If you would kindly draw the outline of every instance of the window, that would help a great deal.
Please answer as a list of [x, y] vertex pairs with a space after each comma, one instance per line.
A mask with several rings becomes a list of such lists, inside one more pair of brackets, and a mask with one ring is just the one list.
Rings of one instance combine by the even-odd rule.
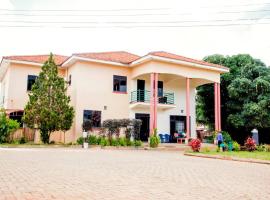
[[91, 120], [93, 124], [93, 127], [101, 127], [101, 111], [89, 110], [84, 110], [83, 115], [83, 121], [87, 120]]
[[162, 97], [163, 95], [163, 82], [162, 81], [158, 81], [158, 97]]
[[29, 91], [33, 88], [32, 87], [36, 80], [37, 76], [33, 75], [28, 75], [27, 87], [27, 91]]
[[113, 78], [113, 91], [116, 92], [127, 92], [127, 77], [125, 76], [120, 76], [114, 75]]

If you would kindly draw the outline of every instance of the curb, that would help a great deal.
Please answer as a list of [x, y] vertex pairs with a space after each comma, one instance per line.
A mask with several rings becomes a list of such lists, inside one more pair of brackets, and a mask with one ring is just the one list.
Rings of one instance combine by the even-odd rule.
[[259, 160], [255, 159], [248, 159], [240, 158], [225, 156], [206, 155], [202, 154], [196, 154], [188, 153], [184, 153], [185, 156], [190, 156], [204, 158], [216, 159], [223, 160], [234, 161], [250, 163], [265, 164], [270, 165], [270, 161]]

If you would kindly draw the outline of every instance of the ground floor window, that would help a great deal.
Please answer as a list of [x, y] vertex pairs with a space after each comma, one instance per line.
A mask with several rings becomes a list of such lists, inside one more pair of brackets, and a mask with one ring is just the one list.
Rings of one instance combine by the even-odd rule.
[[17, 112], [12, 112], [9, 114], [9, 118], [15, 120], [20, 123], [20, 127], [24, 126], [23, 125], [22, 120], [23, 115], [23, 111], [15, 111]]
[[87, 120], [91, 120], [93, 125], [93, 127], [101, 127], [101, 111], [91, 110], [84, 110], [83, 113], [83, 121]]

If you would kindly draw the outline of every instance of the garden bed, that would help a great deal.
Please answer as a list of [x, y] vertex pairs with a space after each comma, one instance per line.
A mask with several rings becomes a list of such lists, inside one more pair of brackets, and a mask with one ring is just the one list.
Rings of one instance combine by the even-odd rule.
[[229, 160], [245, 162], [257, 163], [266, 164], [270, 164], [270, 152], [261, 152], [257, 151], [251, 152], [245, 151], [233, 152], [235, 151], [227, 152], [217, 152], [212, 151], [208, 152], [186, 152], [185, 155], [190, 156], [194, 156], [206, 158], [212, 158], [216, 159]]

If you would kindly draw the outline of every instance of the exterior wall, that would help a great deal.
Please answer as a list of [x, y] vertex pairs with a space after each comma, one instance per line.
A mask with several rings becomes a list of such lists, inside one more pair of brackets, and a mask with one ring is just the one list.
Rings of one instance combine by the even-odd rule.
[[[159, 77], [158, 81], [163, 81], [163, 88], [164, 92], [174, 92], [174, 102], [176, 107], [175, 108], [165, 109], [158, 108], [157, 121], [157, 127], [158, 133], [166, 133], [170, 134], [170, 116], [173, 115], [177, 115], [186, 116], [186, 83], [185, 79], [179, 77], [178, 79], [173, 79], [170, 81], [166, 81], [163, 77]], [[190, 101], [191, 108], [190, 110], [191, 118], [191, 137], [196, 137], [196, 125], [195, 102], [195, 89], [196, 89], [191, 83], [190, 94], [191, 103]], [[130, 109], [130, 118], [135, 118], [135, 114], [138, 113], [143, 113], [150, 114], [150, 106], [147, 108], [134, 108]], [[150, 74], [146, 75], [148, 76], [138, 77], [138, 79], [146, 80], [145, 81], [145, 88], [146, 90], [150, 90]], [[133, 80], [132, 79], [133, 85], [133, 90], [136, 90], [136, 83], [137, 79]], [[192, 79], [191, 82], [192, 84]]]
[[10, 83], [9, 79], [10, 81], [10, 68], [8, 68], [3, 79], [1, 83], [1, 97], [0, 101], [1, 103], [1, 107], [6, 108], [8, 107], [8, 99], [9, 93]]
[[[130, 92], [137, 89], [137, 79], [145, 80], [145, 89], [150, 91], [150, 73], [155, 72], [160, 73], [159, 78], [164, 84], [164, 92], [174, 92], [175, 98], [175, 108], [163, 109], [158, 108], [158, 133], [170, 133], [170, 115], [186, 115], [186, 82], [185, 77], [191, 78], [190, 98], [191, 98], [190, 106], [191, 116], [191, 137], [196, 137], [195, 92], [197, 86], [203, 84], [213, 82], [219, 82], [219, 72], [176, 65], [176, 64], [152, 61], [133, 67], [134, 68], [89, 62], [78, 61], [66, 69], [59, 69], [59, 74], [64, 77], [71, 75], [71, 84], [68, 88], [67, 93], [71, 98], [71, 104], [75, 110], [75, 115], [74, 122], [70, 130], [65, 133], [61, 132], [56, 132], [52, 134], [52, 140], [56, 141], [67, 142], [75, 141], [82, 134], [83, 110], [96, 110], [101, 111], [102, 122], [107, 119], [135, 118], [135, 113], [150, 113], [150, 106], [146, 108], [130, 108]], [[5, 108], [10, 109], [23, 109], [28, 100], [27, 85], [27, 75], [38, 75], [42, 67], [22, 64], [10, 64], [4, 78], [3, 77], [2, 83], [5, 87], [4, 95], [6, 99]], [[113, 93], [113, 75], [127, 76], [127, 93]]]
[[[76, 97], [74, 102], [76, 109], [75, 124], [75, 138], [76, 138], [82, 135], [82, 130], [81, 126], [83, 122], [83, 110], [96, 110], [101, 111], [102, 121], [108, 119], [112, 119], [129, 118], [129, 102], [130, 80], [130, 69], [126, 67], [120, 67], [108, 65], [94, 63], [84, 62], [77, 62], [69, 69], [68, 74], [72, 74], [72, 82], [70, 92], [76, 93]], [[122, 94], [113, 92], [113, 75], [127, 76], [127, 93]], [[103, 109], [105, 105], [108, 109]]]
[[206, 80], [210, 82], [220, 82], [220, 72], [214, 71], [212, 70], [194, 68], [189, 66], [183, 66], [171, 63], [160, 62], [154, 61], [151, 61], [144, 63], [133, 68], [132, 71], [132, 78], [135, 78], [141, 75], [150, 73], [154, 72], [164, 74], [172, 74], [184, 77], [189, 77], [189, 78]]

